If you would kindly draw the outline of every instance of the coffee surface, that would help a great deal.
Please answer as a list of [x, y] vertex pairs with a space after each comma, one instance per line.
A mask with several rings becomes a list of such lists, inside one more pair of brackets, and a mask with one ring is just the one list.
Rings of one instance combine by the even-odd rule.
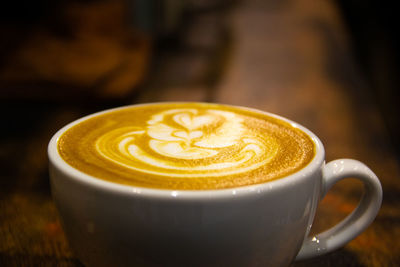
[[61, 156], [69, 165], [89, 175], [111, 182], [142, 187], [178, 190], [200, 190], [229, 188], [261, 183], [283, 177], [293, 173], [307, 165], [315, 155], [314, 143], [308, 135], [286, 122], [256, 111], [243, 108], [215, 104], [195, 103], [162, 103], [133, 106], [106, 112], [83, 121], [68, 129], [58, 140], [58, 149]]

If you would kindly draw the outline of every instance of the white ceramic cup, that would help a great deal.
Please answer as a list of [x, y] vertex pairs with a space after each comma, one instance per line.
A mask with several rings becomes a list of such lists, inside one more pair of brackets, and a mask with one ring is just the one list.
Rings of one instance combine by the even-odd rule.
[[[319, 139], [310, 131], [294, 122], [273, 114], [266, 114], [288, 122], [308, 134], [315, 143], [316, 155], [308, 165], [299, 171], [286, 177], [261, 184], [220, 190], [179, 191], [143, 188], [118, 184], [95, 178], [79, 171], [70, 166], [60, 157], [57, 147], [57, 140], [67, 129], [80, 122], [101, 113], [96, 113], [71, 123], [56, 133], [50, 141], [48, 149], [52, 193], [61, 217], [65, 233], [73, 250], [81, 261], [88, 266], [287, 266], [295, 259], [304, 259], [328, 253], [344, 245], [362, 232], [376, 217], [382, 201], [382, 190], [379, 180], [373, 172], [361, 162], [349, 159], [341, 159], [325, 164], [323, 146]], [[359, 179], [364, 184], [364, 193], [358, 206], [348, 217], [332, 228], [315, 236], [308, 237], [318, 203], [332, 186], [339, 180], [350, 177]]]

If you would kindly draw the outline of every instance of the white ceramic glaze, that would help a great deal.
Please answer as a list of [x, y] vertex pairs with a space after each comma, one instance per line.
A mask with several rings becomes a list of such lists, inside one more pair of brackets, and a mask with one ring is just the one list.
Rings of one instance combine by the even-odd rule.
[[[87, 266], [287, 266], [296, 258], [303, 259], [327, 253], [345, 244], [358, 235], [373, 221], [380, 207], [382, 196], [382, 190], [379, 181], [372, 171], [360, 162], [346, 159], [338, 160], [325, 165], [324, 158], [324, 149], [319, 139], [307, 129], [289, 120], [273, 114], [265, 113], [286, 121], [307, 133], [315, 143], [316, 154], [313, 160], [304, 168], [292, 175], [263, 184], [219, 190], [184, 191], [161, 190], [121, 185], [94, 178], [69, 166], [58, 154], [57, 141], [61, 134], [73, 125], [101, 113], [96, 113], [69, 124], [56, 133], [51, 140], [48, 148], [52, 194], [60, 214], [65, 232], [72, 248], [80, 260]], [[364, 183], [365, 193], [357, 209], [342, 222], [331, 229], [314, 237], [308, 237], [318, 203], [334, 183], [348, 177], [356, 177]]]

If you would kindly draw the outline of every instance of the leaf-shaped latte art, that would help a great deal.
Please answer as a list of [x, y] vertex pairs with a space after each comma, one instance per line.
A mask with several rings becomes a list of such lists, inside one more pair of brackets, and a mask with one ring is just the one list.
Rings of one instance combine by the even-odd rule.
[[96, 144], [96, 148], [99, 154], [111, 161], [122, 166], [142, 172], [163, 176], [187, 177], [222, 176], [235, 174], [250, 171], [263, 165], [274, 157], [280, 147], [272, 137], [262, 138], [247, 130], [243, 123], [242, 118], [230, 112], [209, 109], [202, 112], [195, 109], [172, 109], [154, 115], [147, 121], [147, 126], [142, 129], [120, 128], [107, 133], [99, 138]]
[[222, 189], [261, 183], [291, 174], [307, 165], [314, 156], [314, 143], [308, 135], [289, 123], [264, 113], [243, 108], [203, 103], [159, 103], [155, 104], [140, 105], [113, 110], [94, 116], [75, 125], [69, 129], [59, 138], [58, 147], [60, 155], [68, 164], [85, 173], [106, 181], [142, 187], [182, 190]]
[[173, 117], [174, 121], [181, 125], [185, 128], [189, 130], [197, 129], [201, 127], [202, 126], [212, 123], [215, 119], [216, 118], [210, 115], [206, 115], [194, 116], [188, 113], [179, 113], [174, 116]]

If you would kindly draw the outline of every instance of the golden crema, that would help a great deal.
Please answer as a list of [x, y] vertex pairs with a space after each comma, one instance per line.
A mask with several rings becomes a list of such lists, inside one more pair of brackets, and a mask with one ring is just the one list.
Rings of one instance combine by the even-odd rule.
[[69, 165], [85, 173], [110, 182], [144, 187], [179, 190], [200, 190], [230, 188], [261, 183], [286, 176], [295, 172], [307, 165], [315, 155], [314, 143], [308, 135], [286, 122], [256, 111], [243, 108], [215, 104], [195, 103], [162, 103], [133, 106], [106, 112], [83, 121], [68, 129], [58, 140], [58, 149], [61, 156]]

